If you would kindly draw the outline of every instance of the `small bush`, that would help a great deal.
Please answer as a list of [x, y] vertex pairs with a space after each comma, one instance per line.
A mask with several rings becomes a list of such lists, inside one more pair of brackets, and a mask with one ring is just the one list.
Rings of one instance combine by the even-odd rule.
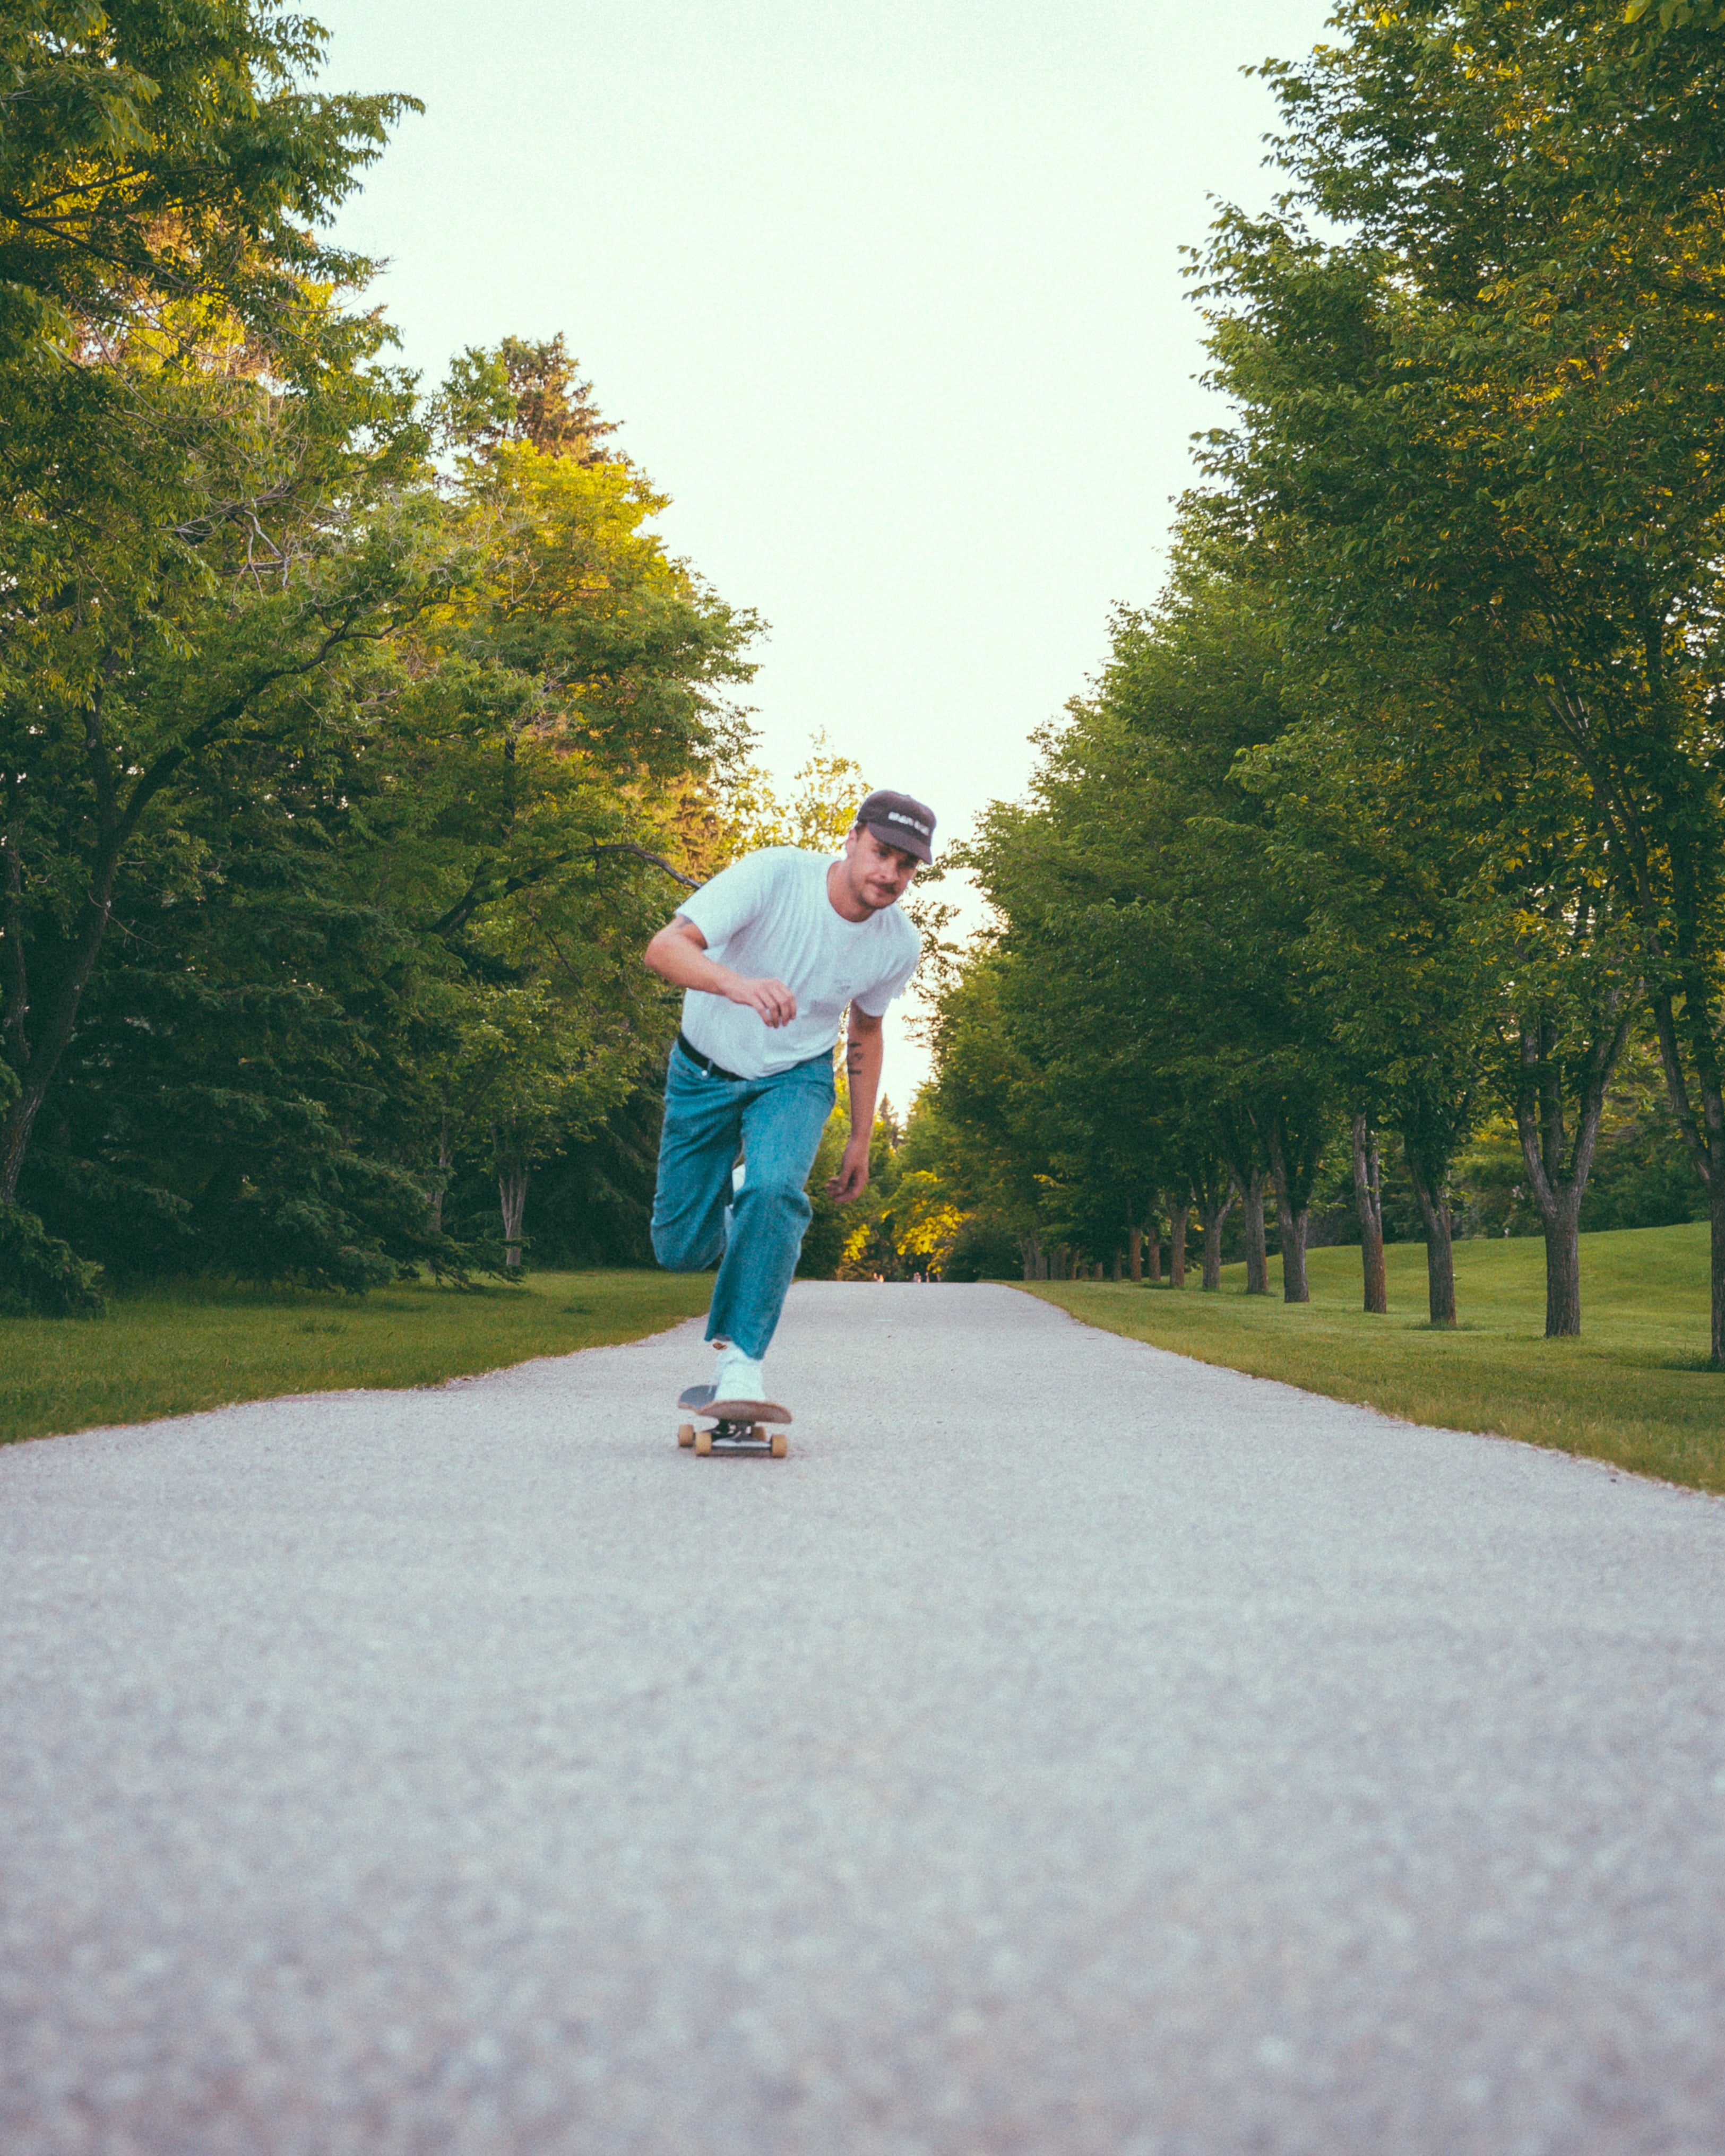
[[68, 1244], [48, 1233], [37, 1216], [14, 1206], [0, 1206], [0, 1310], [9, 1313], [59, 1317], [100, 1315], [105, 1306], [102, 1267], [79, 1256]]

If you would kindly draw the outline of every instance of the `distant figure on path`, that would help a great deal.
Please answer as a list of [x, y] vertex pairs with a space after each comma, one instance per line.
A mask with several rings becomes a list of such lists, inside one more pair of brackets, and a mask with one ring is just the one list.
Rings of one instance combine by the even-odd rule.
[[[835, 1094], [831, 1054], [848, 1006], [849, 1142], [828, 1193], [845, 1204], [867, 1187], [871, 1133], [882, 1066], [884, 1012], [916, 971], [921, 939], [897, 905], [918, 867], [931, 862], [934, 814], [909, 795], [878, 790], [862, 802], [839, 859], [788, 846], [765, 849], [738, 860], [691, 896], [646, 947], [645, 963], [685, 993], [680, 1034], [670, 1057], [651, 1237], [657, 1258], [669, 1270], [696, 1270], [720, 1263], [706, 1335], [721, 1352], [709, 1413], [765, 1401], [764, 1359], [792, 1280], [812, 1210], [804, 1188]], [[732, 1184], [739, 1147], [744, 1157], [741, 1183]]]

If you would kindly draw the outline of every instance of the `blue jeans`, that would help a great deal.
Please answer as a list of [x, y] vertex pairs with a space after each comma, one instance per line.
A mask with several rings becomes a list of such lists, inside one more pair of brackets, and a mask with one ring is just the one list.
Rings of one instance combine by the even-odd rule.
[[[753, 1359], [763, 1358], [778, 1324], [813, 1209], [804, 1189], [835, 1095], [831, 1057], [824, 1055], [761, 1080], [730, 1080], [709, 1075], [675, 1046], [670, 1056], [651, 1234], [655, 1256], [670, 1270], [694, 1271], [719, 1263], [706, 1337], [728, 1338]], [[742, 1188], [732, 1196], [732, 1169], [740, 1147], [746, 1163]]]

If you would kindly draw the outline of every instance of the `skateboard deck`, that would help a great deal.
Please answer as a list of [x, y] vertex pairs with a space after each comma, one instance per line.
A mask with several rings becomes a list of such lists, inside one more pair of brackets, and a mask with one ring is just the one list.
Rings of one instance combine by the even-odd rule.
[[679, 1398], [679, 1408], [711, 1422], [713, 1427], [697, 1430], [691, 1422], [684, 1422], [678, 1430], [679, 1447], [693, 1449], [699, 1456], [708, 1456], [716, 1452], [762, 1455], [783, 1459], [788, 1450], [783, 1430], [770, 1430], [768, 1424], [788, 1424], [793, 1419], [790, 1410], [777, 1402], [716, 1397], [716, 1388], [709, 1384], [690, 1387]]

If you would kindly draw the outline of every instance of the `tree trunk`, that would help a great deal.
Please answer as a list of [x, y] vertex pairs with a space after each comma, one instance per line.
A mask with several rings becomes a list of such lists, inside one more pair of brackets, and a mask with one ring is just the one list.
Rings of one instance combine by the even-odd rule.
[[1546, 1260], [1547, 1303], [1545, 1332], [1547, 1337], [1578, 1337], [1581, 1331], [1579, 1234], [1579, 1192], [1574, 1192], [1572, 1204], [1567, 1204], [1552, 1217], [1543, 1220]]
[[[4, 834], [6, 875], [3, 936], [0, 936], [0, 967], [3, 967], [0, 998], [4, 1005], [3, 1019], [0, 1019], [0, 1055], [22, 1084], [30, 1059], [29, 988], [23, 896], [22, 802], [23, 780], [21, 773], [13, 776], [8, 828]], [[28, 1137], [28, 1124], [16, 1132], [11, 1117], [0, 1128], [0, 1203], [13, 1203]]]
[[1692, 1099], [1684, 1066], [1672, 996], [1657, 993], [1651, 1000], [1671, 1104], [1708, 1199], [1711, 1229], [1711, 1363], [1725, 1368], [1725, 1096], [1707, 998], [1691, 991], [1686, 996], [1685, 1016], [1697, 1079]]
[[1269, 1136], [1271, 1172], [1278, 1202], [1279, 1239], [1285, 1303], [1303, 1303], [1310, 1301], [1306, 1264], [1306, 1242], [1309, 1223], [1309, 1207], [1295, 1209], [1291, 1202], [1286, 1151], [1277, 1123], [1272, 1122]]
[[1117, 1284], [1122, 1281], [1124, 1268], [1123, 1254], [1117, 1249], [1113, 1256], [1111, 1275], [1112, 1279]]
[[[0, 1132], [0, 1204], [13, 1204], [36, 1118], [64, 1054], [73, 1037], [78, 1010], [106, 930], [117, 864], [117, 850], [113, 858], [100, 860], [95, 890], [86, 896], [83, 925], [69, 952], [67, 968], [44, 1013], [45, 1022], [38, 1041], [30, 1043], [25, 1022], [27, 1006], [8, 1015], [8, 1028], [17, 1026], [14, 1070], [21, 1081], [20, 1091]], [[22, 944], [18, 970], [23, 978]]]
[[1715, 1368], [1725, 1368], [1725, 1173], [1717, 1177], [1710, 1198], [1712, 1288], [1711, 1306], [1711, 1360]]
[[1240, 1187], [1242, 1203], [1248, 1295], [1267, 1295], [1269, 1291], [1265, 1218], [1264, 1175], [1261, 1167], [1255, 1166], [1245, 1184]]
[[1309, 1226], [1309, 1209], [1302, 1209], [1281, 1222], [1280, 1228], [1281, 1259], [1285, 1303], [1305, 1304], [1310, 1300], [1307, 1267], [1307, 1240]]
[[428, 1204], [428, 1223], [430, 1234], [440, 1236], [443, 1228], [443, 1214], [452, 1156], [449, 1149], [448, 1122], [445, 1116], [440, 1123], [437, 1183], [429, 1194]]
[[1446, 1189], [1434, 1174], [1409, 1153], [1407, 1163], [1426, 1232], [1430, 1322], [1433, 1327], [1450, 1327], [1455, 1324], [1455, 1310], [1451, 1225]]
[[1581, 1330], [1579, 1256], [1579, 1215], [1594, 1156], [1606, 1095], [1634, 1014], [1625, 991], [1616, 991], [1604, 1003], [1604, 1019], [1617, 1021], [1609, 1033], [1598, 1029], [1582, 1059], [1574, 1137], [1566, 1152], [1561, 1042], [1556, 1024], [1541, 1016], [1521, 1022], [1516, 1114], [1523, 1158], [1546, 1240], [1548, 1294], [1546, 1337], [1577, 1337]]
[[1037, 1265], [1040, 1255], [1040, 1245], [1038, 1239], [1033, 1235], [1021, 1235], [1019, 1239], [1023, 1270], [1023, 1279], [1028, 1282], [1038, 1279]]
[[502, 1220], [506, 1270], [518, 1271], [521, 1264], [521, 1225], [529, 1179], [526, 1169], [516, 1169], [500, 1173], [498, 1183]]
[[1208, 1292], [1220, 1289], [1221, 1244], [1224, 1224], [1234, 1202], [1234, 1191], [1230, 1183], [1214, 1210], [1199, 1204], [1202, 1233], [1202, 1288]]
[[1170, 1209], [1170, 1278], [1172, 1286], [1178, 1291], [1184, 1287], [1187, 1255], [1186, 1245], [1189, 1208], [1184, 1204]]
[[[119, 864], [136, 824], [136, 814], [120, 809], [116, 787], [116, 764], [105, 740], [100, 696], [85, 715], [85, 751], [98, 834], [78, 932], [68, 945], [65, 963], [54, 993], [42, 1003], [42, 1028], [34, 1041], [30, 1035], [31, 988], [28, 976], [23, 896], [22, 829], [14, 793], [13, 819], [8, 832], [7, 934], [8, 968], [11, 981], [6, 1031], [16, 1034], [7, 1050], [20, 1088], [0, 1136], [0, 1204], [13, 1204], [35, 1120], [75, 1027], [78, 1010], [107, 928]], [[134, 791], [135, 807], [147, 800], [152, 780], [146, 776]], [[118, 658], [110, 651], [108, 664], [110, 675]]]
[[1382, 1214], [1381, 1163], [1378, 1140], [1364, 1113], [1353, 1116], [1352, 1130], [1353, 1171], [1362, 1238], [1363, 1310], [1373, 1314], [1387, 1314], [1387, 1291]]
[[1129, 1231], [1129, 1277], [1135, 1285], [1142, 1281], [1143, 1276], [1143, 1235], [1142, 1228], [1135, 1224]]
[[1162, 1244], [1158, 1219], [1153, 1213], [1144, 1230], [1146, 1246], [1146, 1277], [1151, 1285], [1160, 1286], [1162, 1280]]

